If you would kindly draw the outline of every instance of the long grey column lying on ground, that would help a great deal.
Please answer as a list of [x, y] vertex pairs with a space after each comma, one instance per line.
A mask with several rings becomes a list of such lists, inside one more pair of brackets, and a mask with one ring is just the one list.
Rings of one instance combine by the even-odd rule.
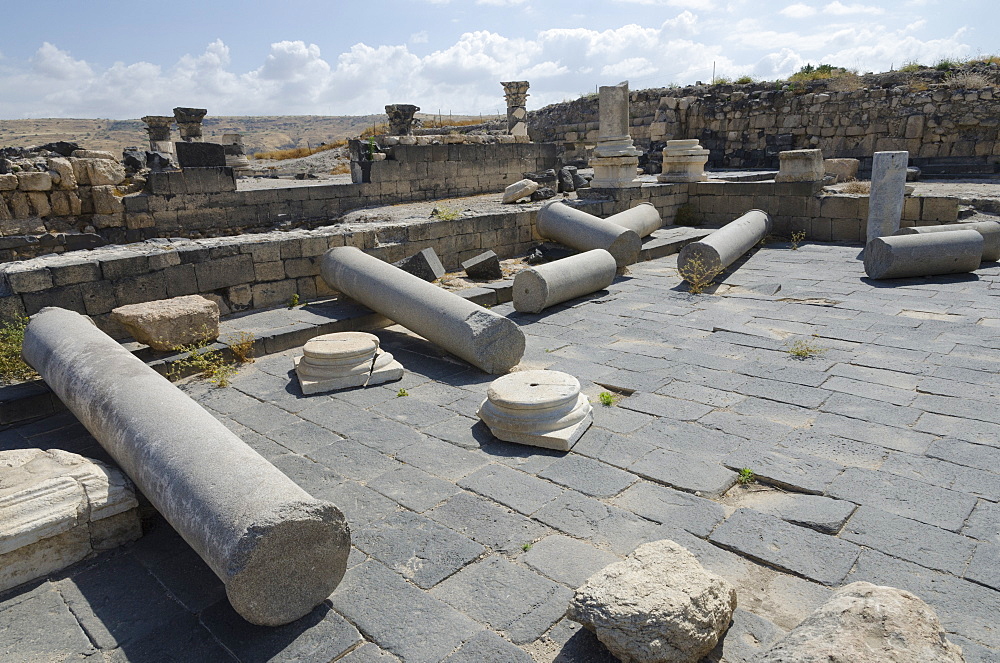
[[304, 616], [329, 596], [345, 574], [351, 536], [344, 515], [334, 504], [314, 499], [194, 401], [93, 325], [89, 319], [72, 311], [48, 307], [33, 316], [25, 335], [22, 355], [114, 459], [165, 518], [223, 581], [231, 606], [250, 623], [275, 627]]
[[867, 243], [878, 237], [891, 236], [899, 227], [904, 204], [906, 171], [909, 156], [907, 151], [895, 151], [893, 152], [875, 152], [873, 156], [871, 182], [869, 198], [869, 212], [867, 222]]
[[652, 203], [644, 202], [624, 211], [610, 216], [605, 220], [635, 231], [641, 239], [649, 235], [662, 226], [662, 221], [659, 213]]
[[329, 250], [322, 258], [321, 275], [330, 286], [492, 375], [504, 373], [521, 361], [525, 347], [525, 335], [514, 322], [437, 286], [426, 282], [353, 247], [338, 247]]
[[984, 243], [982, 261], [991, 262], [1000, 260], [1000, 223], [993, 221], [985, 221], [981, 222], [948, 224], [942, 225], [900, 228], [893, 235], [902, 235], [936, 233], [970, 229], [978, 231], [983, 237]]
[[638, 259], [641, 248], [641, 239], [635, 231], [567, 205], [560, 200], [545, 205], [538, 211], [535, 224], [540, 235], [574, 249], [585, 251], [596, 249], [604, 249], [611, 253], [619, 267], [635, 263]]
[[979, 267], [983, 251], [983, 236], [975, 230], [957, 230], [952, 232], [900, 235], [877, 238], [869, 241], [864, 251], [864, 265], [866, 274], [873, 279], [884, 279], [964, 273], [973, 271]]
[[512, 288], [513, 305], [517, 311], [536, 313], [550, 306], [606, 288], [613, 282], [617, 271], [617, 265], [613, 256], [605, 249], [596, 249], [555, 261], [523, 270], [516, 274]]
[[771, 231], [772, 221], [766, 213], [760, 210], [751, 210], [698, 242], [690, 243], [681, 250], [678, 256], [678, 270], [682, 277], [687, 273], [695, 272], [711, 277], [721, 272], [760, 241]]

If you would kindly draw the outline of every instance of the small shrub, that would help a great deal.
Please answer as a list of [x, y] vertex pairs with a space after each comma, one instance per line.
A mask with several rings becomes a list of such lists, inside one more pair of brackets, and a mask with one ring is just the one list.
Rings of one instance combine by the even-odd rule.
[[217, 350], [206, 348], [210, 342], [206, 340], [198, 343], [179, 347], [179, 351], [186, 352], [187, 356], [174, 362], [167, 374], [168, 379], [176, 380], [191, 374], [204, 379], [221, 387], [229, 386], [231, 377], [237, 372], [235, 366], [226, 360], [222, 353]]
[[300, 305], [300, 296], [296, 293], [291, 296], [288, 304], [288, 308], [291, 309], [296, 307]]
[[689, 291], [693, 294], [700, 294], [712, 284], [717, 272], [707, 266], [699, 256], [695, 256], [685, 261], [684, 267], [679, 267], [679, 274], [689, 285]]
[[755, 483], [756, 479], [756, 476], [753, 470], [749, 468], [741, 468], [738, 473], [737, 481], [740, 485], [745, 486]]
[[839, 190], [843, 193], [869, 195], [871, 188], [871, 181], [850, 180]]
[[719, 76], [714, 79], [713, 84], [716, 85], [727, 85], [732, 84], [731, 78], [726, 76]]
[[529, 542], [522, 545], [521, 547], [524, 552], [526, 552], [530, 551], [533, 546], [533, 544]]
[[836, 92], [849, 92], [859, 90], [863, 87], [862, 80], [856, 73], [847, 71], [832, 78], [827, 86], [828, 90]]
[[408, 391], [404, 388], [400, 388], [397, 392], [396, 396], [397, 398], [401, 397], [405, 397], [409, 396]]
[[38, 374], [21, 359], [21, 351], [28, 318], [18, 318], [16, 321], [0, 324], [0, 380], [7, 383], [26, 381], [39, 378]]
[[945, 82], [951, 89], [976, 90], [992, 86], [994, 83], [988, 76], [973, 72], [962, 72], [946, 75]]
[[976, 62], [988, 64], [995, 64], [1000, 65], [1000, 55], [987, 55], [985, 56], [979, 56], [973, 59], [969, 62]]
[[827, 64], [821, 64], [814, 67], [807, 63], [797, 72], [787, 79], [791, 83], [803, 83], [811, 81], [829, 79], [844, 75], [850, 73], [847, 69]]
[[461, 211], [459, 210], [442, 205], [433, 209], [430, 216], [438, 220], [446, 221], [455, 220], [461, 216]]
[[743, 75], [735, 79], [734, 84], [750, 84], [758, 82], [754, 77], [747, 75]]
[[925, 66], [915, 61], [908, 61], [901, 66], [898, 71], [903, 72], [915, 72], [925, 68]]
[[801, 360], [823, 354], [827, 349], [816, 344], [816, 342], [808, 339], [800, 339], [786, 345], [788, 354], [797, 359]]
[[615, 395], [608, 391], [604, 391], [599, 394], [599, 399], [602, 405], [606, 407], [609, 407], [614, 405], [616, 401]]
[[237, 363], [242, 364], [249, 363], [253, 363], [254, 359], [253, 354], [253, 347], [255, 338], [252, 333], [244, 331], [233, 334], [229, 339], [225, 341]]
[[959, 67], [962, 63], [961, 61], [949, 58], [943, 58], [935, 63], [934, 68], [940, 71], [947, 71], [954, 68]]
[[799, 231], [793, 231], [791, 234], [791, 250], [796, 250], [799, 248], [799, 244], [806, 238], [806, 233], [803, 229]]

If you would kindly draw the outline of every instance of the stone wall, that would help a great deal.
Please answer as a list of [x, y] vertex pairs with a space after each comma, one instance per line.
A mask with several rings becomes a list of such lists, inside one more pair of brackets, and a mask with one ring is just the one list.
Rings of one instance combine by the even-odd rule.
[[[643, 90], [631, 93], [631, 134], [638, 146], [651, 152], [650, 159], [656, 163], [663, 141], [674, 139], [698, 139], [710, 152], [709, 167], [778, 167], [778, 151], [819, 148], [827, 158], [847, 157], [860, 159], [865, 172], [875, 151], [907, 150], [915, 164], [949, 160], [1000, 164], [1000, 117], [997, 112], [999, 92], [992, 87], [979, 90], [951, 89], [944, 85], [932, 85], [922, 90], [901, 86], [888, 88], [811, 92], [804, 88], [774, 89], [750, 84]], [[597, 141], [597, 99], [586, 98], [533, 111], [528, 120], [532, 140], [557, 142], [568, 156], [582, 155]]]

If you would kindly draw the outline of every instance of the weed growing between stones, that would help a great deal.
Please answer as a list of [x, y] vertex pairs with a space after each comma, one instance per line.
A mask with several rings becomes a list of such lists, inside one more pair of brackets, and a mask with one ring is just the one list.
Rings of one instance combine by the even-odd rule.
[[753, 470], [749, 468], [743, 468], [739, 470], [736, 482], [743, 486], [747, 486], [756, 482], [756, 476]]
[[19, 318], [15, 321], [0, 325], [0, 380], [6, 383], [26, 381], [39, 378], [38, 374], [21, 359], [21, 351], [28, 318]]
[[254, 359], [253, 354], [253, 347], [255, 339], [252, 333], [243, 331], [233, 334], [226, 343], [238, 364], [253, 363]]
[[300, 296], [296, 293], [291, 296], [288, 305], [288, 309], [292, 309], [300, 305]]
[[608, 391], [604, 391], [599, 394], [599, 399], [602, 405], [609, 407], [614, 405], [616, 401], [615, 395]]
[[689, 291], [693, 294], [700, 294], [708, 287], [712, 285], [713, 280], [717, 273], [706, 265], [704, 261], [699, 257], [693, 256], [685, 262], [683, 267], [679, 269], [680, 276], [689, 283]]
[[525, 552], [529, 552], [532, 547], [533, 544], [529, 542], [522, 545], [521, 549]]
[[400, 388], [397, 393], [395, 397], [405, 397], [409, 396], [408, 391], [404, 388]]
[[205, 379], [219, 387], [229, 387], [230, 379], [237, 371], [236, 366], [227, 360], [219, 350], [208, 348], [210, 341], [206, 340], [198, 343], [179, 347], [178, 350], [187, 353], [186, 357], [174, 362], [167, 374], [168, 379], [175, 380], [193, 374], [198, 377]]
[[791, 250], [796, 250], [799, 248], [799, 244], [806, 238], [806, 231], [795, 231], [791, 233]]
[[455, 220], [461, 216], [461, 211], [456, 209], [441, 205], [443, 206], [433, 208], [430, 216], [438, 220], [446, 221]]
[[786, 343], [788, 354], [797, 359], [803, 360], [807, 358], [814, 357], [826, 352], [827, 348], [824, 348], [816, 344], [815, 342], [808, 339], [799, 339], [789, 344]]

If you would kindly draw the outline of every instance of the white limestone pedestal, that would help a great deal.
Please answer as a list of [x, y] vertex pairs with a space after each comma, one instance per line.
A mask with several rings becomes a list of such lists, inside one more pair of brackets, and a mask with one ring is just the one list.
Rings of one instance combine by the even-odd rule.
[[308, 395], [361, 386], [372, 386], [400, 379], [403, 374], [403, 368], [390, 353], [379, 350], [379, 339], [372, 334], [361, 332], [340, 332], [319, 336], [309, 340], [303, 348], [303, 355], [294, 359], [295, 368], [303, 393]]
[[657, 176], [657, 181], [664, 183], [695, 182], [706, 181], [708, 177], [704, 170], [710, 154], [709, 150], [701, 147], [697, 139], [683, 139], [681, 140], [668, 140], [662, 151], [662, 173]]
[[568, 452], [593, 422], [591, 406], [586, 396], [581, 393], [579, 381], [575, 377], [558, 371], [533, 370], [512, 373], [499, 378], [490, 385], [486, 398], [479, 408], [478, 415], [496, 437], [505, 441]]

